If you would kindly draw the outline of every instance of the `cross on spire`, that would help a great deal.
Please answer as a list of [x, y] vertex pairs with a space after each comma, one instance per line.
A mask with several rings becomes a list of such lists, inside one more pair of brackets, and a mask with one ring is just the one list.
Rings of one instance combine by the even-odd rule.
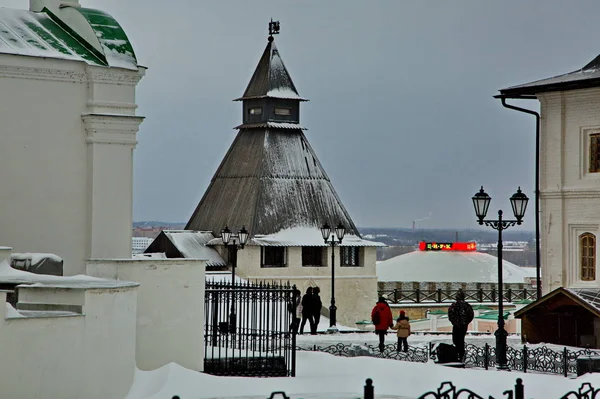
[[273, 41], [273, 35], [278, 34], [279, 34], [280, 26], [280, 22], [278, 21], [273, 21], [271, 17], [271, 21], [269, 23], [269, 41]]

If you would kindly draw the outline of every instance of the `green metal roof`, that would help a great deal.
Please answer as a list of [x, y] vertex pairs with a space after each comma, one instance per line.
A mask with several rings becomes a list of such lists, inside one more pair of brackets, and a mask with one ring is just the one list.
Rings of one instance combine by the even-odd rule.
[[76, 8], [89, 23], [96, 34], [103, 49], [103, 53], [98, 51], [48, 11], [39, 13], [23, 10], [0, 8], [0, 53], [28, 56], [72, 60], [84, 62], [91, 65], [115, 67], [137, 70], [137, 62], [131, 45], [120, 25], [110, 16], [100, 11], [82, 8]]
[[[496, 311], [492, 311], [490, 312], [486, 312], [475, 317], [475, 319], [484, 320], [497, 320], [498, 318], [499, 313]], [[508, 312], [504, 312], [503, 319], [507, 319], [510, 313]]]
[[127, 36], [122, 28], [119, 24], [111, 15], [99, 10], [83, 8], [76, 9], [81, 13], [88, 22], [94, 31], [103, 49], [107, 61], [110, 66], [128, 68], [133, 64], [137, 70], [137, 60], [132, 46]]

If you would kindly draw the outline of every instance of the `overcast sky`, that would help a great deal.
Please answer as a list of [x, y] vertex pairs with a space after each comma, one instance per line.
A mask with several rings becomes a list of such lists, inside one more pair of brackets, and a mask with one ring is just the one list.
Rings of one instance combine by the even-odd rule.
[[[302, 1], [96, 0], [80, 0], [83, 6], [102, 9], [117, 18], [133, 43], [139, 62], [149, 68], [137, 91], [138, 113], [146, 117], [140, 129], [135, 155], [134, 220], [187, 221], [203, 194], [236, 133], [232, 128], [241, 122], [241, 103], [230, 101], [242, 94], [266, 45], [269, 18], [281, 21], [281, 33], [275, 40], [300, 95], [311, 100], [301, 106], [301, 123], [310, 129], [305, 133], [357, 226], [410, 227], [415, 219], [418, 228], [462, 228], [475, 226], [471, 197], [482, 184], [493, 199], [490, 211], [510, 211], [508, 199], [519, 185], [531, 199], [534, 195], [535, 118], [503, 108], [493, 97], [499, 89], [578, 69], [598, 55], [600, 1], [399, 1], [306, 0]], [[0, 0], [2, 6], [28, 8], [27, 0]], [[525, 228], [533, 229], [533, 203], [526, 216]], [[536, 100], [519, 104], [538, 109]]]

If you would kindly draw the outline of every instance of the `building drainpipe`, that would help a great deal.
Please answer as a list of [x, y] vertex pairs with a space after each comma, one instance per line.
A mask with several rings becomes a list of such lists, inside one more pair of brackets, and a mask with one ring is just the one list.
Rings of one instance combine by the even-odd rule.
[[[506, 103], [506, 97], [501, 95], [498, 95], [493, 98], [500, 98], [502, 105], [506, 108], [533, 115], [536, 117], [536, 140], [535, 173], [535, 205], [536, 245], [536, 288], [537, 300], [541, 299], [541, 270], [540, 255], [541, 257], [540, 244], [539, 195], [540, 192], [539, 187], [539, 175], [540, 163], [539, 159], [540, 155], [540, 113], [528, 109], [522, 108], [512, 105]], [[524, 99], [536, 99], [536, 96], [528, 96]]]

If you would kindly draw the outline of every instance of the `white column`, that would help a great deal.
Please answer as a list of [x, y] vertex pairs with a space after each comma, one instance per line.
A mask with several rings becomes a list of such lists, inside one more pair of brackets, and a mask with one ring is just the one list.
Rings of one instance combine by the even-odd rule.
[[143, 117], [128, 115], [94, 114], [86, 114], [82, 116], [87, 136], [87, 182], [88, 254], [89, 258], [131, 258], [133, 179], [133, 151], [137, 143], [136, 134]]

